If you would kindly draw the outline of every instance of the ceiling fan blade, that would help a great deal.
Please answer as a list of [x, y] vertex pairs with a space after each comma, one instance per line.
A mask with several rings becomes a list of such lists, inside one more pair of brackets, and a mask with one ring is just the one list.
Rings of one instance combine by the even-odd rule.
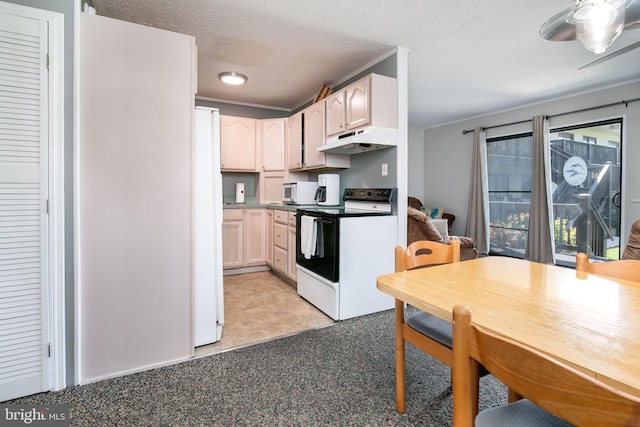
[[575, 25], [571, 24], [567, 22], [567, 16], [578, 6], [574, 5], [554, 15], [543, 24], [539, 31], [540, 36], [545, 39], [552, 41], [567, 41], [576, 40], [576, 36]]
[[577, 69], [581, 70], [595, 65], [614, 58], [628, 52], [640, 47], [640, 40], [630, 45], [618, 50], [613, 52], [598, 59]]
[[636, 24], [640, 23], [640, 0], [634, 0], [625, 8], [625, 24], [624, 28], [626, 31], [630, 27]]

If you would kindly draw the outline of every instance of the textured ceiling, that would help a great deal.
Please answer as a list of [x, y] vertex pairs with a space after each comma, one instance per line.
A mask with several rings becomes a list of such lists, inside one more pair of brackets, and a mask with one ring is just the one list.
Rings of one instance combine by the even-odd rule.
[[[578, 68], [600, 57], [586, 50], [577, 42], [550, 42], [539, 37], [538, 30], [549, 17], [573, 4], [572, 0], [479, 0], [324, 0], [320, 1], [260, 0], [93, 0], [97, 14], [195, 36], [198, 49], [198, 96], [223, 100], [291, 110], [311, 100], [322, 84], [335, 85], [345, 77], [385, 55], [398, 46], [409, 49], [409, 125], [423, 128], [434, 126], [640, 78], [640, 48], [583, 71]], [[250, 77], [248, 83], [240, 87], [227, 86], [218, 81], [217, 74], [224, 71], [238, 71]], [[640, 30], [625, 31], [604, 55], [640, 40]]]

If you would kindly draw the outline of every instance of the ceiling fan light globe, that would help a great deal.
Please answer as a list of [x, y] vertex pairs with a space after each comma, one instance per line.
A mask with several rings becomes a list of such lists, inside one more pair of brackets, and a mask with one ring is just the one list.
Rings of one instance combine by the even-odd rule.
[[621, 33], [624, 27], [625, 19], [625, 8], [626, 4], [625, 0], [584, 0], [580, 4], [568, 18], [568, 22], [574, 22], [576, 27], [576, 36], [586, 49], [590, 50], [597, 54], [603, 53], [606, 49]]

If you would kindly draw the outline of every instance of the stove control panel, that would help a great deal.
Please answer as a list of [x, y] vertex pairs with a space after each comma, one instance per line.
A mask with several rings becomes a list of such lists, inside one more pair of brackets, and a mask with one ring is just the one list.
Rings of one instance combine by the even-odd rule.
[[395, 193], [395, 188], [374, 189], [352, 188], [348, 188], [344, 190], [343, 201], [362, 201], [385, 202], [390, 203]]

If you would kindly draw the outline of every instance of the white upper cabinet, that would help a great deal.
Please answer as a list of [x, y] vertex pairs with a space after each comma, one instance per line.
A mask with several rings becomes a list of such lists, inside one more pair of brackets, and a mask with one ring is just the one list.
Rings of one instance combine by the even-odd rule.
[[260, 129], [262, 152], [262, 170], [265, 172], [277, 172], [285, 170], [285, 145], [287, 129], [286, 124], [287, 120], [284, 118], [279, 118], [275, 119], [266, 119], [260, 121]]
[[325, 99], [327, 113], [326, 124], [326, 136], [331, 136], [370, 125], [392, 128], [397, 128], [397, 79], [375, 74], [370, 74], [330, 96]]
[[371, 103], [370, 105], [371, 84], [372, 78], [369, 76], [347, 87], [345, 92], [346, 106], [345, 112], [346, 116], [345, 121], [346, 129], [354, 129], [371, 123]]
[[221, 170], [226, 171], [239, 171], [258, 172], [256, 133], [256, 120], [251, 118], [228, 116], [220, 115]]
[[288, 148], [287, 169], [292, 170], [297, 170], [302, 168], [302, 112], [298, 112], [287, 119], [287, 142]]
[[345, 118], [346, 120], [345, 107], [345, 91], [340, 91], [327, 97], [325, 101], [326, 109], [326, 132], [327, 136], [338, 134], [346, 130], [346, 125]]
[[305, 168], [313, 168], [325, 165], [325, 154], [316, 150], [325, 143], [325, 114], [323, 102], [317, 102], [304, 110], [304, 130], [303, 134], [304, 148], [303, 155]]
[[301, 112], [297, 113], [289, 118], [289, 154], [288, 169], [291, 171], [303, 171], [327, 168], [346, 168], [350, 167], [350, 156], [342, 154], [331, 154], [318, 151], [318, 148], [324, 145], [326, 139], [325, 124], [325, 104], [323, 100], [308, 107]]

